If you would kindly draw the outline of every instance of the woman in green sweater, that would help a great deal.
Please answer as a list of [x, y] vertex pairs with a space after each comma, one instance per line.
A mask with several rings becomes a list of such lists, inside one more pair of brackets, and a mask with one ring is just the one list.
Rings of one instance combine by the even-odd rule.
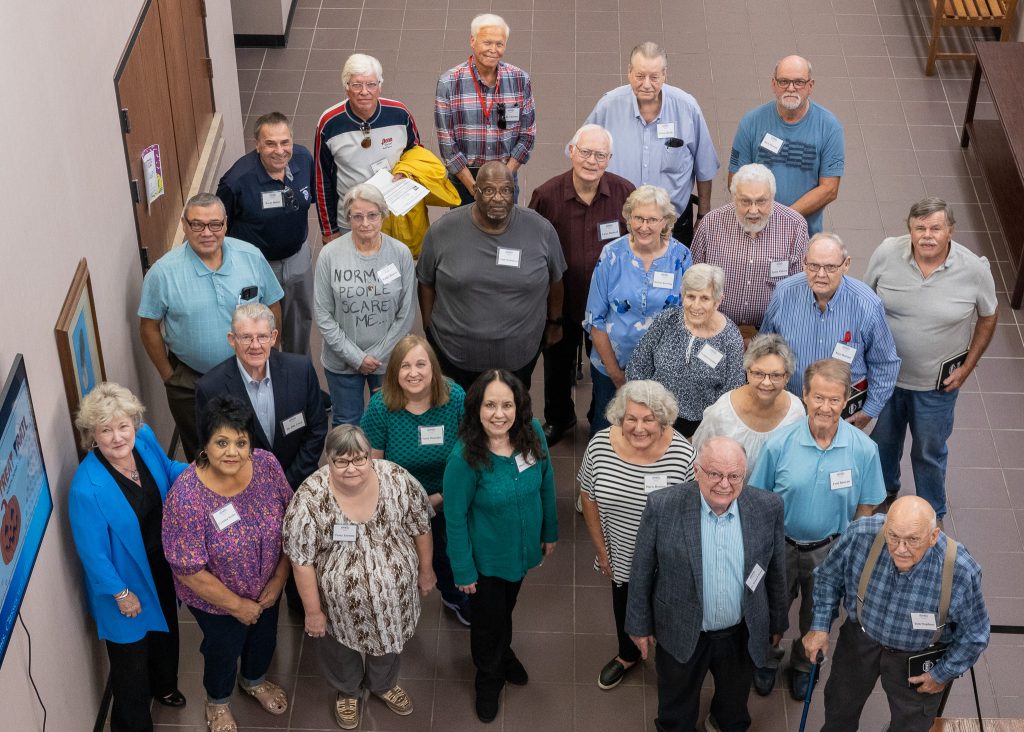
[[555, 549], [557, 533], [554, 475], [540, 422], [533, 418], [529, 394], [520, 381], [506, 370], [488, 370], [478, 377], [467, 393], [458, 442], [451, 453], [444, 476], [444, 501], [450, 559], [457, 587], [469, 595], [473, 618], [470, 634], [471, 652], [476, 669], [476, 712], [481, 721], [490, 722], [497, 716], [499, 696], [505, 682], [521, 685], [528, 682], [528, 674], [511, 649], [512, 615], [524, 575]]

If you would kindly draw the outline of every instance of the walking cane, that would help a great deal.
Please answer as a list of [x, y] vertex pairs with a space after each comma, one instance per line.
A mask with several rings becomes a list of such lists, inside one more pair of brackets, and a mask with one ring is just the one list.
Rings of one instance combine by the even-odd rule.
[[805, 732], [805, 728], [810, 704], [813, 690], [817, 674], [824, 659], [823, 652], [819, 651], [816, 659], [810, 670], [808, 685], [804, 700], [799, 732]]

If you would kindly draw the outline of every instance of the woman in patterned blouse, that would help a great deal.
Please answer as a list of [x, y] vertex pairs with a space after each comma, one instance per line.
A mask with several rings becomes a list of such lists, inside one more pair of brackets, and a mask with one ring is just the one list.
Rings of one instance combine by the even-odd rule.
[[430, 593], [436, 581], [432, 565], [429, 500], [421, 484], [405, 469], [386, 460], [370, 460], [371, 446], [361, 428], [342, 424], [329, 433], [324, 447], [329, 463], [308, 478], [297, 490], [284, 519], [284, 548], [291, 561], [305, 613], [305, 631], [315, 642], [323, 675], [337, 691], [333, 712], [341, 729], [355, 729], [360, 723], [364, 688], [382, 700], [394, 713], [404, 716], [413, 713], [413, 702], [397, 683], [401, 652], [406, 641], [414, 634], [420, 613], [420, 596]]

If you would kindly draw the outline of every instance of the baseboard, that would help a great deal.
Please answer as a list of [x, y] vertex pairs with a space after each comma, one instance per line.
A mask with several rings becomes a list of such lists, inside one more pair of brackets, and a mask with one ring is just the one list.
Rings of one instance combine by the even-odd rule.
[[234, 34], [234, 41], [236, 48], [251, 47], [261, 47], [282, 48], [287, 46], [287, 42], [291, 27], [294, 14], [297, 4], [297, 0], [291, 0], [291, 4], [283, 34]]

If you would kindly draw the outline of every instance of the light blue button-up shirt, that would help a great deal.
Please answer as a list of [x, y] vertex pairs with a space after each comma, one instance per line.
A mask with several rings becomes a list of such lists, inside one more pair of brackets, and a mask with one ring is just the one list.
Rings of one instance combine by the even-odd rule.
[[243, 383], [246, 388], [253, 411], [267, 438], [269, 443], [273, 444], [275, 433], [275, 423], [276, 417], [269, 359], [266, 364], [265, 377], [258, 382], [250, 376], [240, 360], [236, 359]]
[[715, 514], [701, 494], [701, 543], [703, 570], [702, 584], [703, 588], [703, 631], [720, 630], [738, 624], [742, 618], [744, 548], [737, 501], [733, 501], [729, 508], [720, 516]]

